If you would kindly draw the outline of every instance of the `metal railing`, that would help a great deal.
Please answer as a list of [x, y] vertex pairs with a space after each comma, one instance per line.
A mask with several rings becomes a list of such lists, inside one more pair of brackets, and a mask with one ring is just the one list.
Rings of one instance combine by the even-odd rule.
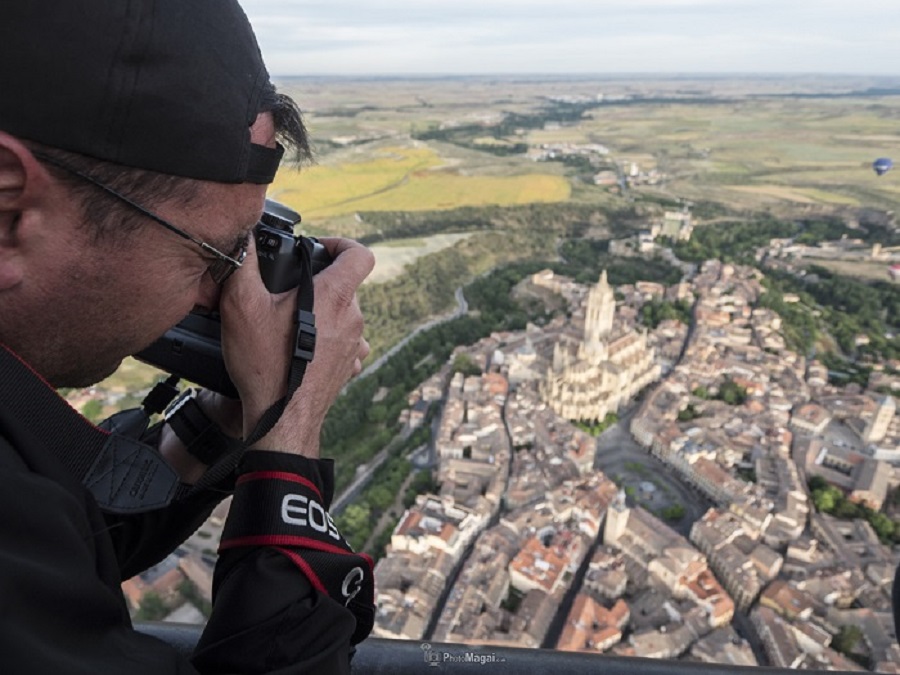
[[[708, 664], [695, 662], [585, 654], [550, 650], [501, 647], [490, 645], [475, 646], [370, 638], [359, 645], [352, 662], [352, 672], [357, 675], [406, 675], [477, 670], [482, 673], [508, 672], [520, 675], [544, 675], [548, 673], [559, 675], [684, 675], [747, 675], [764, 673], [768, 675], [796, 675], [797, 671], [780, 668], [742, 667], [725, 664]], [[191, 654], [201, 632], [201, 626], [158, 622], [137, 624], [137, 630], [168, 642], [186, 656]], [[846, 671], [828, 671], [830, 675], [839, 674]]]

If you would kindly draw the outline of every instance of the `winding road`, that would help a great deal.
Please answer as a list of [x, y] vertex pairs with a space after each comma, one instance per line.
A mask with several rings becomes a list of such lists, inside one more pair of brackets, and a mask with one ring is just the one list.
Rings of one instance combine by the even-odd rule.
[[462, 287], [458, 287], [455, 292], [455, 296], [457, 303], [457, 308], [452, 312], [433, 318], [417, 327], [398, 342], [392, 346], [389, 350], [367, 365], [357, 378], [358, 379], [366, 377], [375, 371], [409, 342], [414, 337], [420, 333], [444, 322], [463, 316], [468, 313], [468, 304], [464, 296]]

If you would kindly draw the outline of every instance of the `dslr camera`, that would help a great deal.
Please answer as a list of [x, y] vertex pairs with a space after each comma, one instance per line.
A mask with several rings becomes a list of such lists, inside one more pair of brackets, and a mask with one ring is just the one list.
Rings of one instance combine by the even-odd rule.
[[[200, 386], [232, 398], [238, 398], [238, 393], [225, 368], [221, 345], [221, 320], [218, 313], [191, 312], [182, 321], [145, 349], [134, 355], [137, 359]], [[301, 246], [309, 249], [313, 276], [332, 262], [326, 248], [314, 238], [294, 235], [294, 228], [301, 220], [300, 214], [275, 201], [267, 199], [261, 219], [254, 228], [254, 234], [261, 278], [270, 293], [280, 293], [297, 287], [304, 278]]]

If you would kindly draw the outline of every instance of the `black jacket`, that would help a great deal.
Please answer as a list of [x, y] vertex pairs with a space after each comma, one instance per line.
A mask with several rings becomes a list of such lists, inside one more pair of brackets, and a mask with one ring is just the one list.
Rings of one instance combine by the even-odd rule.
[[250, 451], [243, 460], [214, 578], [213, 612], [191, 662], [182, 659], [171, 646], [133, 630], [120, 584], [129, 577], [164, 558], [201, 524], [224, 494], [207, 492], [150, 513], [128, 516], [106, 515], [72, 474], [0, 401], [0, 673], [127, 675], [175, 673], [348, 673], [352, 646], [367, 636], [374, 620], [372, 566], [369, 558], [352, 553], [324, 512], [331, 500], [331, 463], [276, 453]]

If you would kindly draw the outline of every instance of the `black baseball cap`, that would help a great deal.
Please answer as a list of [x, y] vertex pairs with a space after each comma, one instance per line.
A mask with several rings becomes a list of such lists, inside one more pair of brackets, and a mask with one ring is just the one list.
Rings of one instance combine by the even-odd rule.
[[273, 89], [249, 21], [236, 0], [3, 0], [0, 10], [0, 129], [17, 137], [131, 167], [210, 181], [270, 183], [284, 151], [250, 143], [250, 128], [261, 111], [262, 94]]

